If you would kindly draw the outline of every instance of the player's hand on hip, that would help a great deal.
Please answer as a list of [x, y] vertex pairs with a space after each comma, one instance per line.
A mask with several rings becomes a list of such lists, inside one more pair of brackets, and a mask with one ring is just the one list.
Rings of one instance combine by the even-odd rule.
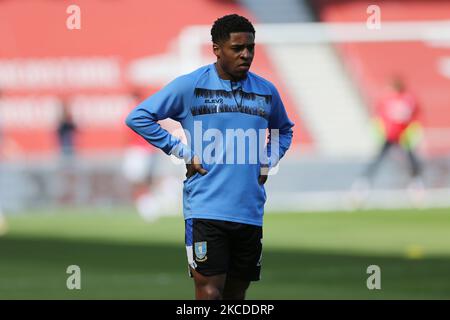
[[199, 159], [198, 156], [194, 156], [191, 161], [191, 163], [186, 164], [186, 168], [187, 170], [186, 174], [186, 178], [189, 178], [196, 174], [197, 172], [202, 175], [204, 175], [208, 173], [208, 171], [203, 168]]

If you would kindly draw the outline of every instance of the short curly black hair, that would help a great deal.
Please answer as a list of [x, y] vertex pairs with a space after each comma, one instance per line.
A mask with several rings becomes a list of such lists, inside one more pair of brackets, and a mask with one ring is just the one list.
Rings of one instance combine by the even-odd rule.
[[246, 18], [242, 16], [235, 14], [229, 14], [231, 15], [226, 15], [216, 20], [213, 25], [211, 29], [212, 43], [218, 43], [223, 41], [227, 41], [230, 37], [230, 33], [239, 32], [249, 32], [255, 35], [255, 30], [251, 22]]

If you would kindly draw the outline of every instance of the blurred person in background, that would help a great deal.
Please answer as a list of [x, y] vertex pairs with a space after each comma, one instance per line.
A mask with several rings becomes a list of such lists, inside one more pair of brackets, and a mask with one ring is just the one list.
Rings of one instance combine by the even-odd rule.
[[[19, 154], [19, 149], [16, 144], [11, 141], [5, 137], [2, 129], [0, 126], [0, 179], [3, 173], [3, 169], [2, 164], [5, 159], [12, 158], [18, 154]], [[8, 227], [6, 219], [4, 215], [1, 200], [0, 203], [0, 236], [6, 234]], [[2, 97], [2, 93], [0, 90], [0, 104]], [[1, 125], [1, 120], [0, 123]]]
[[[0, 236], [6, 233], [7, 229], [7, 222], [5, 217], [3, 213], [2, 204], [0, 200]], [[0, 177], [1, 179], [2, 171], [1, 163], [3, 160], [3, 153], [2, 134], [0, 130]]]
[[60, 117], [58, 122], [57, 131], [56, 129], [58, 143], [61, 155], [64, 160], [71, 160], [75, 155], [75, 136], [77, 131], [77, 127], [73, 119], [72, 113], [64, 99], [61, 99], [60, 113]]
[[[293, 124], [289, 119], [282, 101], [276, 88], [272, 83], [249, 71], [254, 56], [255, 42], [255, 30], [252, 24], [244, 17], [233, 14], [216, 19], [211, 30], [213, 52], [217, 59], [215, 63], [204, 66], [189, 74], [178, 77], [162, 89], [139, 104], [128, 116], [126, 122], [130, 128], [139, 134], [149, 143], [186, 162], [186, 177], [183, 190], [183, 210], [185, 221], [185, 236], [187, 257], [190, 275], [194, 278], [196, 299], [244, 299], [251, 281], [258, 281], [260, 277], [262, 253], [262, 227], [266, 195], [264, 186], [271, 168], [275, 166], [291, 145]], [[269, 132], [268, 143], [257, 134], [262, 143], [244, 143], [244, 152], [250, 159], [253, 148], [260, 151], [258, 161], [252, 162], [236, 163], [234, 159], [234, 138], [229, 138], [222, 145], [216, 137], [214, 152], [209, 155], [195, 153], [198, 148], [203, 148], [204, 135], [210, 130], [223, 138], [230, 132], [249, 130]], [[157, 122], [167, 118], [178, 121], [186, 131], [188, 146], [162, 128]], [[227, 155], [232, 155], [233, 160], [229, 161]]]
[[[2, 207], [2, 203], [0, 201], [0, 236], [6, 233], [7, 227], [7, 223], [3, 213]], [[2, 174], [2, 169], [3, 169], [1, 165], [3, 160], [4, 147], [2, 129], [0, 126], [0, 179]], [[0, 102], [2, 97], [2, 92], [0, 90]], [[1, 125], [1, 121], [0, 123]]]
[[418, 101], [412, 93], [408, 91], [402, 77], [397, 76], [392, 78], [388, 94], [377, 104], [375, 115], [375, 123], [379, 133], [382, 138], [382, 147], [374, 159], [367, 168], [362, 178], [358, 179], [353, 186], [353, 190], [366, 190], [370, 188], [374, 177], [380, 165], [390, 150], [394, 148], [398, 148], [404, 151], [405, 157], [409, 165], [409, 170], [411, 178], [408, 188], [415, 199], [413, 200], [418, 200], [422, 193], [424, 186], [421, 175], [422, 167], [416, 152], [416, 148], [419, 140], [420, 132], [419, 113], [420, 113]]
[[[149, 144], [137, 134], [130, 130], [126, 130], [125, 137], [126, 150], [125, 151], [122, 164], [122, 173], [126, 180], [130, 183], [132, 190], [132, 197], [137, 211], [142, 218], [148, 222], [154, 222], [162, 216], [173, 215], [180, 210], [179, 205], [181, 194], [173, 192], [179, 187], [178, 178], [175, 171], [167, 165], [163, 166], [160, 164], [163, 160], [155, 147]], [[138, 89], [135, 88], [130, 91], [131, 102], [127, 110], [126, 115], [134, 109], [141, 101], [141, 95]]]
[[59, 103], [59, 111], [60, 113], [55, 132], [59, 151], [59, 162], [60, 178], [59, 180], [60, 186], [56, 188], [58, 195], [58, 201], [62, 204], [73, 204], [76, 196], [76, 192], [77, 172], [75, 168], [76, 146], [76, 136], [78, 131], [77, 126], [73, 118], [72, 112], [65, 98], [60, 98]]
[[[125, 140], [126, 148], [122, 164], [122, 174], [131, 185], [132, 191], [132, 197], [135, 203], [136, 208], [141, 217], [150, 222], [154, 221], [158, 218], [160, 211], [158, 203], [152, 192], [152, 185], [154, 181], [154, 174], [156, 166], [155, 152], [155, 148], [149, 144], [133, 131], [126, 130], [125, 135]], [[127, 109], [126, 116], [137, 105], [141, 102], [140, 93], [136, 87], [130, 93], [130, 97], [131, 101]]]

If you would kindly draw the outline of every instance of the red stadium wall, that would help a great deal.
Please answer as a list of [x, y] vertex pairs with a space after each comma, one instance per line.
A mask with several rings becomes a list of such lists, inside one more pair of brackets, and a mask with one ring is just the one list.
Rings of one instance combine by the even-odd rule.
[[[404, 78], [409, 89], [418, 97], [422, 110], [421, 119], [424, 126], [425, 142], [423, 151], [430, 155], [445, 155], [450, 153], [450, 104], [450, 72], [444, 70], [445, 61], [450, 61], [450, 45], [440, 47], [430, 43], [420, 42], [380, 42], [376, 43], [349, 43], [337, 47], [344, 61], [367, 102], [369, 107], [373, 108], [375, 104], [382, 96], [387, 83], [392, 76], [400, 75]], [[376, 4], [381, 8], [381, 24], [385, 21], [409, 21], [446, 20], [450, 19], [450, 1], [416, 1], [412, 0], [394, 1], [345, 1], [320, 0], [314, 1], [316, 9], [321, 20], [329, 22], [365, 22], [368, 16], [366, 10], [369, 5]]]
[[[0, 112], [1, 130], [4, 136], [15, 143], [23, 155], [44, 156], [54, 154], [57, 148], [55, 130], [58, 113], [56, 96], [66, 99], [80, 128], [76, 144], [81, 153], [91, 153], [117, 151], [125, 147], [127, 140], [123, 118], [132, 103], [129, 96], [132, 85], [127, 77], [127, 66], [136, 59], [168, 52], [171, 43], [185, 27], [194, 24], [211, 24], [217, 17], [230, 13], [237, 13], [252, 16], [233, 1], [202, 0], [194, 1], [167, 0], [163, 1], [133, 0], [102, 1], [98, 0], [80, 0], [75, 3], [81, 8], [81, 30], [70, 30], [66, 28], [66, 20], [70, 14], [65, 12], [71, 2], [35, 0], [31, 1], [0, 1], [0, 74]], [[310, 141], [298, 118], [292, 101], [283, 87], [280, 76], [275, 73], [262, 47], [257, 52], [253, 70], [269, 77], [279, 88], [292, 118], [297, 123], [294, 143]], [[143, 98], [160, 88], [148, 86], [140, 89]], [[211, 63], [215, 59], [211, 53]]]

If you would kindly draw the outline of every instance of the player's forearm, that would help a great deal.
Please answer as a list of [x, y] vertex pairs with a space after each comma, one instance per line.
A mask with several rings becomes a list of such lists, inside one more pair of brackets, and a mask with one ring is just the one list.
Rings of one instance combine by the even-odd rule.
[[172, 154], [179, 158], [190, 159], [192, 158], [192, 153], [189, 147], [185, 145], [177, 138], [172, 135], [166, 130], [162, 128], [154, 117], [150, 113], [145, 110], [139, 108], [132, 111], [128, 116], [126, 120], [127, 126], [144, 138], [147, 142], [160, 149], [169, 155]]

